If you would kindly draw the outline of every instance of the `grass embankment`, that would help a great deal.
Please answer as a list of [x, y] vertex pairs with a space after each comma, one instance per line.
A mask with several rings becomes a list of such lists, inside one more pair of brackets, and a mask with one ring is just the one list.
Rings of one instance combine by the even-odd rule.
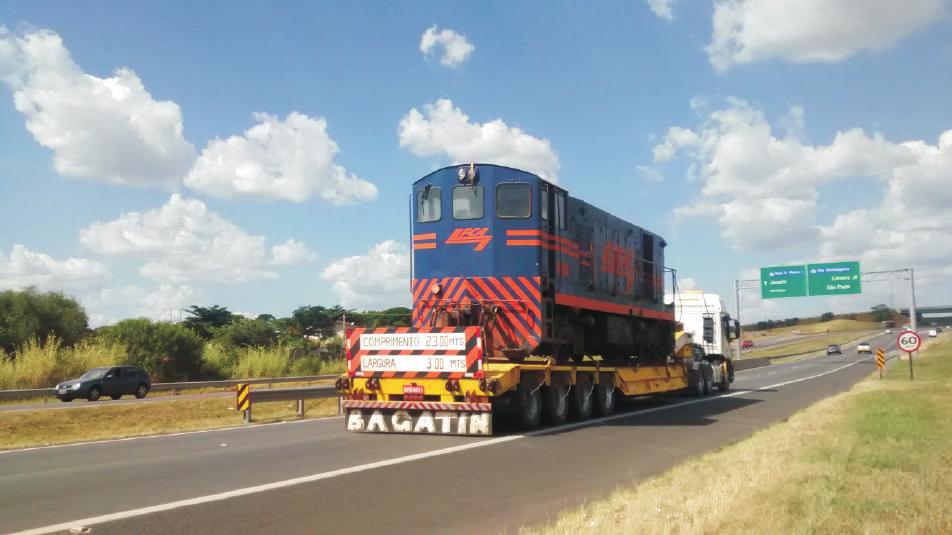
[[886, 379], [871, 378], [856, 385], [851, 391], [825, 400], [745, 440], [683, 464], [662, 475], [632, 487], [618, 490], [610, 497], [563, 515], [556, 524], [526, 531], [552, 533], [600, 532], [623, 533], [952, 533], [952, 338], [948, 335], [929, 344], [916, 364], [916, 381], [909, 381], [906, 363], [894, 360]]
[[843, 345], [849, 342], [856, 340], [862, 336], [861, 332], [854, 331], [852, 332], [839, 332], [821, 336], [812, 337], [798, 342], [744, 352], [742, 358], [771, 357], [783, 355], [792, 355], [824, 350], [831, 344]]
[[770, 336], [791, 335], [796, 331], [800, 331], [801, 334], [813, 334], [829, 332], [850, 331], [873, 330], [881, 328], [881, 324], [877, 322], [870, 322], [847, 319], [835, 319], [829, 321], [823, 322], [804, 324], [753, 331], [747, 330], [746, 332], [755, 337]]
[[[235, 398], [223, 397], [212, 399], [175, 401], [130, 405], [100, 406], [78, 409], [13, 412], [0, 412], [0, 450], [98, 440], [240, 426], [242, 422], [240, 414], [235, 412]], [[256, 423], [296, 419], [296, 402], [270, 402], [253, 405], [253, 418]], [[306, 418], [337, 415], [337, 398], [305, 400]]]

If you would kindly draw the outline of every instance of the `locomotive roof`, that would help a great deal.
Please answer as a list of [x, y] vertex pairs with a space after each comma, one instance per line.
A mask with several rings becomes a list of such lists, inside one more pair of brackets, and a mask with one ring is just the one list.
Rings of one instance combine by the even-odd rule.
[[[530, 175], [544, 182], [553, 183], [541, 177], [534, 173], [520, 169], [512, 167], [495, 164], [481, 163], [477, 162], [473, 164], [478, 168], [481, 167], [494, 167], [494, 168], [511, 170]], [[456, 164], [450, 165], [433, 171], [422, 177], [413, 183], [413, 185], [417, 185], [418, 183], [422, 182], [435, 174], [448, 169], [456, 169], [462, 166], [470, 165], [467, 163], [458, 163]]]

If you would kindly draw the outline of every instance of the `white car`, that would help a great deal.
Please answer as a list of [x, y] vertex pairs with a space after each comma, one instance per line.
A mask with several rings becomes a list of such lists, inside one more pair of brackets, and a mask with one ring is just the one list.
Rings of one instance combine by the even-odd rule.
[[871, 347], [869, 343], [867, 342], [862, 342], [857, 345], [857, 353], [871, 353]]
[[938, 333], [936, 329], [932, 329], [928, 331], [928, 336], [931, 337], [937, 337]]

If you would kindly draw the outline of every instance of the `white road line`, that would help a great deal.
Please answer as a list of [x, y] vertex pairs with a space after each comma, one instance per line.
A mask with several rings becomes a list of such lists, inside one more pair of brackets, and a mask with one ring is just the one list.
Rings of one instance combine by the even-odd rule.
[[270, 491], [390, 466], [456, 453], [464, 451], [523, 439], [527, 437], [543, 435], [596, 425], [606, 422], [643, 415], [695, 404], [714, 401], [718, 399], [747, 395], [755, 392], [769, 390], [825, 376], [871, 359], [861, 359], [825, 372], [747, 391], [738, 391], [716, 396], [695, 399], [657, 407], [544, 429], [519, 435], [506, 436], [363, 464], [316, 474], [177, 501], [51, 525], [19, 532], [13, 535], [35, 535], [66, 531], [78, 526], [89, 526], [187, 507]]
[[237, 426], [162, 434], [138, 436], [82, 442], [25, 448], [0, 451], [0, 455], [28, 452], [40, 450], [55, 449], [82, 446], [106, 444], [148, 439], [158, 439], [171, 437], [248, 429], [253, 429], [266, 426], [299, 424], [310, 423], [314, 424], [343, 418], [343, 416], [333, 416], [328, 417], [254, 424], [246, 424]]

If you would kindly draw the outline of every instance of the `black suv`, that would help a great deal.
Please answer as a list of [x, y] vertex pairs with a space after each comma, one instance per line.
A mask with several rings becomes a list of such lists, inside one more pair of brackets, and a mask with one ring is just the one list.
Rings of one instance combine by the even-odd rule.
[[151, 387], [151, 381], [149, 376], [143, 368], [135, 366], [118, 366], [112, 367], [95, 368], [83, 374], [80, 378], [63, 382], [55, 386], [55, 396], [66, 403], [78, 398], [84, 398], [90, 401], [95, 401], [106, 394], [115, 400], [119, 399], [124, 395], [133, 395], [137, 398], [144, 398], [148, 393]]

